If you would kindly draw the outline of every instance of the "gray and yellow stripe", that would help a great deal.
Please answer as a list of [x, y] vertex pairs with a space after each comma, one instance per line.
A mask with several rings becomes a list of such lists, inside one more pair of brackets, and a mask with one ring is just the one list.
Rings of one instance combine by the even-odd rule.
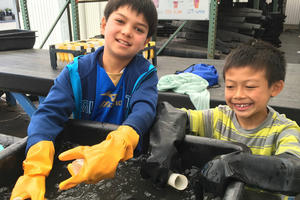
[[227, 106], [221, 105], [213, 109], [205, 110], [184, 110], [188, 113], [190, 122], [190, 129], [195, 135], [223, 140], [243, 143], [251, 149], [253, 154], [262, 155], [275, 155], [288, 152], [297, 156], [300, 158], [300, 127], [293, 121], [280, 114], [270, 107], [269, 107], [269, 113], [267, 119], [257, 128], [249, 130], [243, 129], [238, 123], [233, 111]]

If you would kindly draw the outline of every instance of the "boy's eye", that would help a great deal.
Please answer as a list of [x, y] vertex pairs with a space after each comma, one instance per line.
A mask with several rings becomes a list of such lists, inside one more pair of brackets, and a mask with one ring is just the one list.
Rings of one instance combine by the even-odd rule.
[[231, 85], [230, 85], [228, 85], [224, 86], [228, 89], [231, 89], [235, 87]]
[[117, 22], [122, 24], [123, 23], [125, 22], [121, 19], [116, 19]]
[[144, 29], [137, 27], [135, 28], [138, 32], [143, 33], [145, 32]]
[[256, 88], [256, 86], [249, 86], [251, 85], [245, 87], [251, 89]]

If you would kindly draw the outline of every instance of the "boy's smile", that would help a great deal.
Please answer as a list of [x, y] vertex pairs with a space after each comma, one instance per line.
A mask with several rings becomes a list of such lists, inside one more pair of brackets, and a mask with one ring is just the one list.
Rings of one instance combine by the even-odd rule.
[[257, 127], [266, 119], [268, 111], [267, 106], [270, 97], [275, 96], [280, 92], [283, 86], [283, 82], [277, 82], [273, 84], [269, 87], [264, 70], [256, 70], [249, 66], [243, 67], [233, 67], [227, 70], [225, 74], [225, 97], [227, 105], [233, 109], [238, 120], [241, 126], [246, 129], [252, 129]]
[[139, 51], [143, 49], [145, 45], [149, 40], [151, 38], [147, 38], [147, 36], [149, 29], [148, 25], [145, 19], [143, 14], [139, 14], [127, 6], [122, 6], [111, 14], [108, 19], [103, 18], [101, 25], [101, 33], [105, 36], [105, 41], [104, 56], [107, 57], [120, 60], [127, 61], [129, 62]]

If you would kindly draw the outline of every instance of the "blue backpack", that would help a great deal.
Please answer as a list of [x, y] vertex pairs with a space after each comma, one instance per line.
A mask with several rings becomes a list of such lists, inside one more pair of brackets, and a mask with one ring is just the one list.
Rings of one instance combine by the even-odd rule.
[[175, 74], [178, 74], [187, 72], [195, 74], [200, 76], [208, 81], [209, 85], [209, 87], [216, 85], [218, 85], [218, 73], [216, 69], [213, 65], [201, 64], [194, 64], [190, 66], [189, 67], [182, 71], [176, 71]]

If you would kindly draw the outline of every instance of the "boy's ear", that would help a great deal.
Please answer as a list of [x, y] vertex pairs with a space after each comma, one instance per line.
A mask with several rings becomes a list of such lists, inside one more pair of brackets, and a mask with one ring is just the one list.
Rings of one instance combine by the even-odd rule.
[[104, 35], [106, 24], [106, 19], [104, 16], [101, 21], [101, 25], [100, 26], [101, 30], [101, 34]]
[[284, 86], [284, 82], [285, 81], [281, 80], [279, 81], [278, 81], [274, 83], [273, 83], [271, 87], [272, 87], [271, 96], [274, 97], [278, 95], [282, 90]]

